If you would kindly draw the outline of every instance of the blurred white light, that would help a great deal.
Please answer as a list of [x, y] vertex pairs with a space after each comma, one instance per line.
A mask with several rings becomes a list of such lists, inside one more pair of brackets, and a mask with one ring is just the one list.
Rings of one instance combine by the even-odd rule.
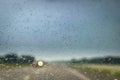
[[43, 61], [38, 61], [38, 66], [42, 67], [44, 65]]

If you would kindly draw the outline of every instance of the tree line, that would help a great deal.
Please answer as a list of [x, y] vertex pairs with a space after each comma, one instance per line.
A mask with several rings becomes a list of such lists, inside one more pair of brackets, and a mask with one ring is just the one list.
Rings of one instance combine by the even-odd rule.
[[2, 56], [0, 56], [0, 64], [3, 63], [17, 63], [21, 64], [28, 63], [28, 64], [32, 63], [35, 59], [33, 56], [29, 55], [23, 55], [19, 56], [15, 53], [9, 53], [7, 54], [6, 54]]
[[81, 59], [71, 59], [70, 63], [79, 63], [83, 64], [86, 63], [99, 64], [120, 64], [120, 57], [106, 56], [108, 57], [98, 57], [89, 59], [85, 58]]

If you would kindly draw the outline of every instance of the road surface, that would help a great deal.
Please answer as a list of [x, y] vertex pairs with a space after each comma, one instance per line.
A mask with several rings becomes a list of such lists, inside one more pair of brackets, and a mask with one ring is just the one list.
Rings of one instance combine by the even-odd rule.
[[67, 65], [47, 65], [49, 66], [45, 66], [41, 68], [25, 67], [23, 67], [15, 69], [4, 70], [0, 70], [0, 80], [91, 80], [79, 72], [76, 71], [76, 70], [66, 66]]

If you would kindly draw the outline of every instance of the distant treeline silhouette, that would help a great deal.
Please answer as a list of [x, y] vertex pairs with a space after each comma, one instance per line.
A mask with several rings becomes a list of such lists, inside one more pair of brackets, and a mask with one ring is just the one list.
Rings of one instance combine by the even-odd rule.
[[83, 63], [81, 64], [86, 63], [100, 64], [120, 64], [120, 57], [106, 56], [108, 57], [98, 57], [89, 59], [85, 58], [81, 59], [71, 59], [70, 63]]
[[35, 59], [33, 56], [27, 55], [23, 55], [19, 56], [15, 53], [9, 53], [7, 54], [6, 54], [2, 56], [0, 56], [0, 63], [18, 63], [23, 64], [24, 63], [28, 63], [28, 64], [33, 62]]

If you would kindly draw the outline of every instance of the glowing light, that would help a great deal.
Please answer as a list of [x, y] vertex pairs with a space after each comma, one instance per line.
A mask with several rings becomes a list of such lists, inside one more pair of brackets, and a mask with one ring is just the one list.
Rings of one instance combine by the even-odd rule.
[[44, 65], [43, 61], [38, 61], [38, 66], [42, 67]]

